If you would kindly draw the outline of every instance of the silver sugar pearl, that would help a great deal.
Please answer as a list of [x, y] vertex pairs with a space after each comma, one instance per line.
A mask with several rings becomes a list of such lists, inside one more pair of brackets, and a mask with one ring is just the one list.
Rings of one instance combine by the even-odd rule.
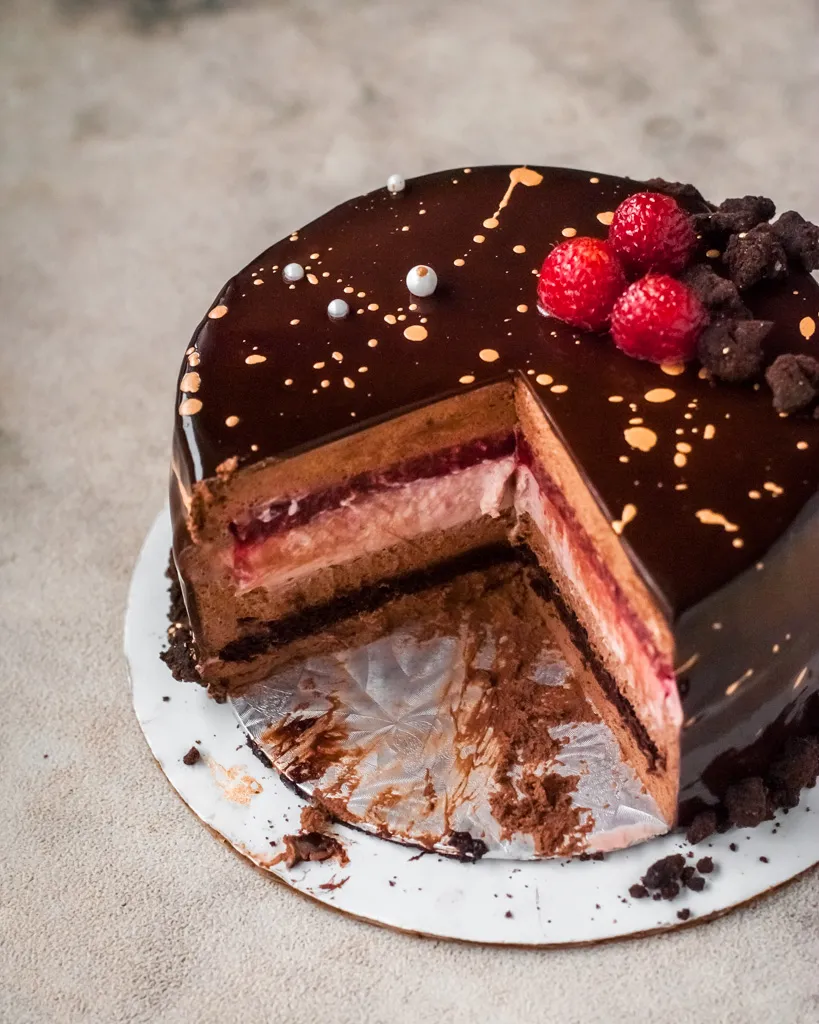
[[389, 192], [395, 194], [402, 192], [405, 188], [406, 183], [404, 178], [401, 174], [394, 173], [388, 177], [386, 185]]
[[328, 316], [332, 319], [339, 320], [346, 318], [349, 314], [350, 308], [347, 302], [342, 299], [336, 298], [329, 303], [327, 309]]
[[284, 280], [291, 283], [304, 279], [305, 271], [302, 265], [294, 262], [286, 265], [282, 272]]

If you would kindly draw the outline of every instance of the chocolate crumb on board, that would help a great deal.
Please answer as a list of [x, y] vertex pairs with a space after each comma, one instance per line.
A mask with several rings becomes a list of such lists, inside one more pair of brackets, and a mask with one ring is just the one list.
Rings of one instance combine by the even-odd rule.
[[649, 868], [642, 880], [643, 884], [650, 889], [659, 889], [679, 879], [686, 865], [684, 857], [680, 854], [674, 854], [654, 862]]
[[762, 855], [759, 857], [759, 861], [763, 863], [769, 863], [769, 858], [766, 856]]
[[282, 857], [287, 868], [291, 868], [302, 862], [319, 862], [334, 858], [342, 865], [346, 864], [348, 860], [345, 850], [341, 843], [334, 837], [318, 833], [313, 832], [304, 834], [284, 836], [282, 840], [285, 846], [285, 851]]
[[747, 319], [724, 319], [715, 321], [704, 329], [698, 340], [697, 351], [701, 363], [713, 376], [728, 382], [741, 382], [757, 376], [762, 369], [764, 358], [762, 343], [773, 326], [773, 322]]
[[693, 819], [688, 827], [686, 834], [686, 839], [690, 844], [695, 845], [705, 840], [715, 833], [717, 829], [718, 821], [716, 813], [712, 810], [706, 810], [697, 814]]
[[699, 892], [703, 890], [705, 886], [705, 879], [698, 875], [695, 875], [686, 881], [686, 887], [692, 891]]
[[468, 831], [453, 831], [446, 838], [446, 842], [457, 851], [458, 860], [462, 862], [475, 862], [483, 857], [489, 851], [486, 844], [482, 839], [472, 837]]
[[777, 411], [787, 413], [797, 412], [807, 408], [819, 397], [819, 361], [807, 354], [781, 354], [766, 371], [765, 377], [773, 393], [773, 404]]
[[641, 899], [645, 898], [649, 895], [648, 890], [643, 884], [635, 883], [629, 889], [629, 894], [636, 899]]
[[749, 777], [729, 787], [726, 791], [724, 802], [729, 821], [734, 825], [741, 828], [754, 827], [772, 816], [769, 806], [769, 802], [767, 790], [762, 779], [758, 777]]
[[192, 746], [183, 757], [182, 760], [185, 765], [190, 766], [194, 765], [200, 760], [201, 756], [199, 749], [195, 746]]
[[512, 911], [508, 910], [507, 909], [504, 916], [507, 918], [511, 918], [514, 916], [513, 915]]
[[702, 874], [708, 874], [714, 871], [714, 864], [711, 857], [704, 857], [697, 861], [696, 869]]
[[677, 912], [677, 916], [679, 920], [684, 921], [688, 920], [691, 915], [691, 911], [687, 908], [683, 908]]
[[792, 737], [786, 744], [780, 757], [772, 763], [769, 773], [769, 781], [772, 791], [772, 796], [776, 804], [785, 808], [797, 806], [802, 788], [815, 786], [819, 768], [819, 740], [812, 736], [806, 737]]

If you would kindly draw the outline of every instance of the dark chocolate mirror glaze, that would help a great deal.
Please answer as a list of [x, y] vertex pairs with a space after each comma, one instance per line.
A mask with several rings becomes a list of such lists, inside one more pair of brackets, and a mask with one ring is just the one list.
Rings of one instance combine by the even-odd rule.
[[[806, 417], [778, 417], [767, 386], [714, 384], [699, 377], [696, 363], [677, 376], [619, 353], [607, 335], [579, 331], [537, 312], [537, 271], [550, 248], [573, 233], [605, 237], [610, 214], [624, 197], [647, 187], [633, 180], [568, 169], [495, 166], [442, 172], [409, 180], [403, 193], [392, 195], [385, 187], [343, 204], [264, 252], [227, 284], [198, 328], [180, 374], [195, 373], [176, 400], [195, 399], [193, 415], [176, 415], [175, 458], [184, 485], [213, 476], [221, 462], [238, 455], [239, 464], [291, 456], [405, 411], [515, 373], [524, 375], [611, 520], [620, 519], [627, 504], [637, 508], [621, 535], [632, 560], [670, 616], [676, 616], [754, 565], [784, 532], [819, 486], [819, 422]], [[794, 271], [783, 281], [756, 287], [743, 296], [756, 317], [776, 322], [766, 342], [769, 357], [784, 351], [817, 351], [819, 335], [810, 339], [803, 318], [819, 319], [819, 287], [809, 274]], [[434, 267], [440, 283], [431, 298], [413, 298], [404, 283], [408, 270], [421, 263]], [[351, 315], [341, 321], [328, 318], [327, 304], [336, 297], [348, 301]], [[281, 275], [285, 264], [299, 262], [308, 275], [291, 286]]]

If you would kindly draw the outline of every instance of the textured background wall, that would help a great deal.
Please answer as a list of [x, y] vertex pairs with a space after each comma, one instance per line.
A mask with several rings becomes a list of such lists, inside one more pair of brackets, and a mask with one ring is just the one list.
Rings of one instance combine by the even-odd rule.
[[758, 191], [819, 218], [819, 14], [812, 0], [442, 1], [269, 0], [0, 0], [0, 668], [3, 796], [0, 813], [0, 1019], [11, 1022], [116, 1021], [510, 1021], [807, 1022], [819, 1019], [819, 875], [720, 923], [664, 938], [567, 952], [500, 951], [420, 941], [370, 928], [317, 908], [244, 867], [185, 813], [151, 760], [130, 708], [119, 637], [129, 572], [144, 532], [163, 501], [174, 375], [191, 329], [225, 278], [270, 241], [351, 194], [382, 184], [387, 174], [493, 161], [564, 163], [599, 170], [695, 180], [710, 197]]

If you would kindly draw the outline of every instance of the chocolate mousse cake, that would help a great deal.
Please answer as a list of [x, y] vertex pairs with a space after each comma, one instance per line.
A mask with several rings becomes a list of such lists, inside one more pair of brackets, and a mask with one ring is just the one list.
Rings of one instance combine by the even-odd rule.
[[819, 265], [819, 230], [792, 211], [774, 220], [773, 204], [759, 196], [708, 204], [693, 187], [546, 167], [494, 166], [441, 172], [389, 185], [340, 206], [272, 246], [227, 283], [204, 316], [185, 355], [177, 387], [171, 489], [174, 561], [187, 618], [174, 628], [195, 675], [220, 700], [327, 642], [350, 642], [391, 603], [501, 562], [517, 563], [537, 596], [559, 610], [568, 643], [579, 653], [589, 695], [667, 820], [720, 798], [734, 781], [765, 771], [789, 738], [819, 731], [819, 421], [814, 414], [819, 393], [819, 287], [810, 273]]

